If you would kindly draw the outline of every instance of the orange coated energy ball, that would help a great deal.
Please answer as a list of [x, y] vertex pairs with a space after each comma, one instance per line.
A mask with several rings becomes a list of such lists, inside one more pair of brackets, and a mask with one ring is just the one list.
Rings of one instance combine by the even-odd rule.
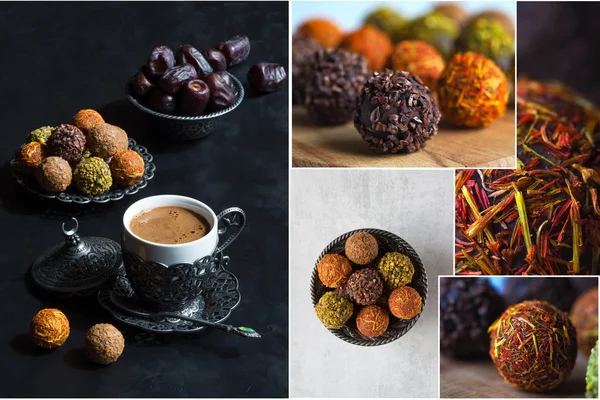
[[352, 272], [352, 268], [347, 258], [337, 254], [326, 254], [319, 262], [317, 266], [318, 275], [322, 283], [326, 286], [332, 288], [336, 288], [346, 282]]
[[72, 124], [79, 128], [86, 135], [92, 128], [105, 122], [100, 114], [94, 110], [90, 109], [83, 109], [78, 112], [73, 118]]
[[374, 27], [369, 25], [365, 25], [357, 30], [344, 36], [339, 47], [349, 51], [363, 55], [368, 61], [371, 68], [374, 72], [379, 72], [383, 70], [393, 50], [392, 42], [387, 35]]
[[319, 42], [323, 47], [328, 48], [337, 47], [343, 36], [343, 32], [339, 26], [331, 20], [319, 18], [315, 18], [306, 21], [298, 28], [297, 32], [299, 35], [311, 37]]
[[60, 347], [67, 339], [70, 333], [70, 327], [69, 322], [64, 313], [57, 309], [42, 309], [34, 316], [30, 324], [30, 335], [35, 344], [41, 347], [49, 349], [54, 349]]
[[389, 323], [389, 315], [384, 309], [376, 305], [370, 305], [361, 309], [356, 319], [357, 329], [364, 335], [370, 337], [376, 337], [384, 334], [387, 330]]
[[19, 164], [24, 171], [28, 173], [33, 173], [35, 169], [40, 165], [46, 156], [45, 146], [38, 142], [31, 142], [24, 145], [21, 149], [19, 156]]
[[393, 70], [406, 71], [418, 76], [429, 89], [433, 90], [437, 90], [438, 80], [445, 67], [445, 62], [441, 54], [432, 46], [424, 41], [402, 41], [397, 44], [390, 58], [390, 65]]
[[422, 299], [419, 293], [413, 288], [408, 286], [404, 286], [393, 290], [388, 299], [388, 303], [390, 311], [397, 318], [404, 320], [408, 320], [413, 318], [421, 312], [422, 306]]
[[505, 75], [493, 61], [479, 54], [471, 52], [457, 53], [453, 56], [440, 78], [438, 84], [438, 92], [439, 104], [443, 116], [451, 121], [456, 125], [461, 127], [476, 128], [487, 127], [497, 119], [504, 115], [508, 101], [509, 90]]
[[138, 182], [143, 178], [145, 165], [141, 156], [135, 150], [125, 150], [116, 154], [111, 160], [109, 164], [113, 179], [118, 184], [124, 186], [130, 186]]

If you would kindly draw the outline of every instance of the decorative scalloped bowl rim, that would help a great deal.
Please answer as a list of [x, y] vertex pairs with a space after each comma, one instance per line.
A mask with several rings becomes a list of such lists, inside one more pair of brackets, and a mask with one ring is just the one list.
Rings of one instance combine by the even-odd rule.
[[129, 89], [129, 83], [126, 84], [125, 92], [128, 100], [136, 107], [142, 111], [155, 117], [173, 120], [174, 121], [189, 122], [207, 120], [225, 115], [239, 106], [244, 98], [245, 94], [244, 88], [242, 84], [233, 74], [229, 73], [238, 89], [238, 94], [233, 105], [225, 109], [209, 114], [197, 116], [181, 116], [161, 113], [153, 110], [145, 106], [134, 97], [132, 95]]
[[[410, 258], [415, 268], [419, 273], [421, 286], [423, 290], [423, 307], [421, 313], [410, 320], [406, 321], [401, 321], [392, 316], [390, 318], [390, 325], [384, 335], [372, 338], [361, 334], [358, 329], [347, 325], [340, 329], [333, 329], [327, 328], [332, 334], [341, 339], [352, 344], [362, 346], [377, 346], [390, 343], [405, 335], [415, 324], [418, 320], [423, 312], [426, 301], [428, 288], [426, 271], [417, 253], [408, 243], [398, 236], [385, 230], [366, 228], [351, 231], [339, 236], [329, 243], [321, 253], [315, 263], [311, 277], [311, 297], [313, 308], [318, 303], [317, 292], [317, 284], [320, 284], [317, 269], [317, 265], [324, 255], [330, 253], [333, 248], [344, 242], [351, 235], [358, 232], [366, 232], [371, 234], [376, 237], [379, 243], [382, 236], [393, 241], [398, 246], [394, 250], [406, 255]], [[393, 327], [399, 324], [403, 325], [399, 327]], [[418, 281], [413, 287], [418, 285]], [[395, 319], [394, 323], [391, 319]]]
[[46, 192], [31, 178], [24, 175], [20, 170], [17, 159], [12, 159], [10, 162], [13, 176], [19, 184], [27, 188], [29, 192], [36, 194], [45, 199], [55, 199], [62, 202], [67, 203], [87, 204], [91, 202], [102, 204], [107, 202], [120, 200], [126, 196], [135, 194], [141, 189], [145, 188], [149, 180], [153, 179], [156, 166], [152, 163], [153, 157], [144, 146], [138, 145], [134, 140], [130, 138], [128, 148], [137, 152], [144, 160], [145, 167], [143, 179], [136, 184], [126, 187], [115, 186], [105, 193], [97, 196], [93, 196], [70, 192], [50, 193]]

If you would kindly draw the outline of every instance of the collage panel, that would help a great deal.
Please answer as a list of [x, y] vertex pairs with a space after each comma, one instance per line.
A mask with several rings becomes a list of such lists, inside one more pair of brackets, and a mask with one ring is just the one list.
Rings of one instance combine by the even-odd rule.
[[437, 303], [437, 277], [452, 271], [452, 171], [322, 170], [291, 170], [291, 190], [290, 361], [291, 385], [289, 394], [293, 397], [398, 397], [434, 398], [438, 395]]
[[466, 1], [458, 3], [419, 1], [385, 2], [377, 3], [361, 1], [293, 1], [291, 7], [292, 53], [292, 166], [297, 167], [469, 167], [512, 168], [516, 167], [515, 148], [514, 82], [515, 78], [515, 25], [516, 3], [512, 1]]
[[447, 398], [587, 398], [598, 398], [598, 277], [501, 277], [447, 276], [440, 278], [440, 398]]

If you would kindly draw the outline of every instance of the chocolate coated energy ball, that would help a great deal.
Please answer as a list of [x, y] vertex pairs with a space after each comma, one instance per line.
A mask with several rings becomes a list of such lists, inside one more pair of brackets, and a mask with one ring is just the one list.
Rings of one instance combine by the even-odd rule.
[[357, 232], [348, 238], [345, 244], [345, 253], [349, 260], [360, 265], [366, 265], [374, 261], [378, 254], [378, 244], [376, 239], [370, 234], [366, 232]]

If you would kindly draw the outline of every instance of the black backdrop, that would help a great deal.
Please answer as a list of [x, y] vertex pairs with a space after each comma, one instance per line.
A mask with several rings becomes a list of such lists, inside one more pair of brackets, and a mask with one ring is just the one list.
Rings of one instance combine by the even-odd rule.
[[[0, 397], [119, 397], [222, 397], [284, 397], [288, 392], [288, 89], [265, 96], [246, 98], [238, 109], [226, 116], [216, 133], [200, 141], [181, 144], [164, 143], [147, 136], [144, 116], [123, 100], [124, 81], [144, 62], [153, 46], [189, 43], [203, 49], [241, 32], [250, 36], [252, 51], [248, 61], [229, 70], [245, 83], [247, 70], [254, 62], [273, 61], [288, 66], [288, 3], [205, 3], [201, 2], [135, 3], [59, 3], [0, 3], [0, 36], [2, 43], [0, 70], [0, 112], [1, 130], [0, 162]], [[264, 336], [258, 341], [211, 330], [188, 336], [150, 334], [115, 323], [126, 335], [126, 349], [117, 363], [103, 368], [88, 363], [80, 351], [85, 331], [96, 322], [114, 322], [93, 298], [62, 300], [37, 295], [27, 288], [24, 279], [27, 269], [42, 250], [62, 240], [59, 226], [70, 214], [79, 217], [81, 236], [103, 236], [119, 241], [122, 214], [129, 204], [145, 196], [170, 193], [196, 197], [218, 211], [230, 206], [243, 207], [249, 219], [244, 232], [226, 252], [231, 258], [229, 269], [239, 277], [242, 300], [227, 322], [253, 327]], [[140, 193], [105, 206], [75, 206], [40, 200], [16, 185], [11, 177], [8, 162], [30, 131], [40, 126], [70, 122], [72, 115], [82, 108], [100, 109], [108, 122], [121, 126], [155, 156], [156, 176]], [[52, 353], [34, 348], [27, 334], [31, 317], [41, 308], [50, 306], [62, 309], [70, 319], [72, 332], [67, 344]]]
[[519, 74], [524, 74], [532, 78], [542, 80], [558, 80], [566, 83], [585, 95], [596, 104], [600, 104], [600, 80], [597, 75], [600, 70], [600, 24], [597, 19], [600, 12], [600, 2], [517, 2], [517, 67]]

